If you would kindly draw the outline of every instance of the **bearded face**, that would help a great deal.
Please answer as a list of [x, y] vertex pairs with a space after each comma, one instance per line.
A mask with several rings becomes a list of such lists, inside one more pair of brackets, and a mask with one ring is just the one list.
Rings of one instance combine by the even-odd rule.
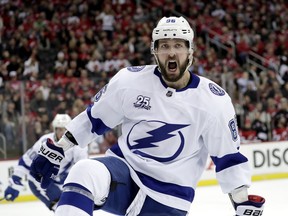
[[176, 82], [182, 78], [188, 65], [189, 65], [189, 57], [190, 55], [188, 49], [187, 41], [186, 41], [182, 39], [162, 39], [158, 41], [157, 42], [156, 57], [159, 67], [164, 79], [169, 82]]
[[161, 73], [166, 81], [171, 82], [176, 82], [182, 78], [184, 74], [186, 69], [189, 62], [188, 56], [187, 56], [185, 61], [181, 63], [179, 60], [167, 60], [164, 62], [163, 63], [159, 61], [159, 65]]

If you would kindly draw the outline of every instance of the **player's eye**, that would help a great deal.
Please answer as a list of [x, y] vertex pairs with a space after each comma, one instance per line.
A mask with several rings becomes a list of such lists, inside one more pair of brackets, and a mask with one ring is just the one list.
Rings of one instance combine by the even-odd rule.
[[179, 48], [177, 49], [182, 48], [185, 47], [181, 44], [177, 44], [176, 43], [175, 48]]
[[161, 46], [160, 44], [160, 49], [169, 49], [169, 48], [168, 44], [162, 44]]

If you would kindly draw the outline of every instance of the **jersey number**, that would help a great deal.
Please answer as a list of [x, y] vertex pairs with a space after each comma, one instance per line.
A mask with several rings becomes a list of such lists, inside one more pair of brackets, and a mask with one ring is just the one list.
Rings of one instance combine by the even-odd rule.
[[232, 139], [234, 142], [238, 139], [238, 135], [237, 122], [236, 117], [232, 119], [231, 119], [228, 124], [232, 137]]

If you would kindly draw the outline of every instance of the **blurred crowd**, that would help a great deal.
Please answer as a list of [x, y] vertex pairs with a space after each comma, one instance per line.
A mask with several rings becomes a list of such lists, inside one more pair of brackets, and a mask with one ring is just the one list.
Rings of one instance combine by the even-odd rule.
[[[4, 134], [8, 147], [13, 150], [21, 149], [24, 121], [27, 141], [30, 146], [43, 134], [51, 130], [50, 123], [56, 113], [67, 113], [73, 117], [83, 110], [93, 100], [93, 96], [100, 90], [119, 69], [132, 65], [154, 64], [154, 60], [150, 52], [151, 32], [157, 21], [163, 16], [182, 15], [188, 18], [195, 31], [195, 60], [190, 69], [195, 73], [212, 79], [228, 91], [234, 103], [238, 121], [239, 132], [242, 138], [242, 143], [275, 140], [288, 140], [288, 134], [288, 3], [284, 0], [217, 0], [213, 1], [151, 0], [144, 1], [138, 0], [49, 0], [0, 0], [0, 133]], [[252, 52], [262, 57], [253, 64], [247, 64]]]

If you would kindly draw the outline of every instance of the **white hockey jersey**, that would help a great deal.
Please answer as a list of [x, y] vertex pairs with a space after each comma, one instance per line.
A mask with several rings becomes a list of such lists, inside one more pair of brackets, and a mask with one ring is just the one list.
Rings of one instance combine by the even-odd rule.
[[122, 134], [118, 140], [118, 144], [110, 149], [106, 154], [121, 158], [129, 166], [132, 178], [145, 193], [155, 200], [166, 205], [183, 210], [188, 211], [193, 200], [196, 186], [205, 167], [208, 155], [210, 155], [216, 166], [216, 176], [225, 194], [242, 185], [250, 185], [250, 172], [247, 159], [239, 151], [240, 143], [234, 109], [229, 96], [221, 87], [206, 78], [191, 73], [191, 80], [187, 87], [177, 90], [167, 87], [155, 65], [128, 67], [119, 71], [104, 88], [95, 95], [95, 102], [68, 124], [67, 128], [73, 135], [80, 146], [84, 147], [104, 131], [117, 125], [122, 124]]
[[[30, 180], [34, 181], [34, 178], [29, 174], [30, 170], [30, 167], [33, 160], [38, 153], [43, 142], [46, 142], [47, 138], [49, 138], [55, 142], [55, 138], [54, 133], [50, 133], [44, 135], [29, 149], [25, 152], [19, 160], [18, 165], [19, 166], [15, 167], [14, 173], [19, 176], [23, 177], [26, 174]], [[79, 160], [88, 158], [88, 147], [82, 148], [75, 146], [75, 147], [69, 149], [69, 150], [65, 151], [65, 157], [62, 162], [60, 166], [58, 175], [57, 176], [54, 180], [54, 182], [60, 185], [62, 185], [69, 171], [74, 164]]]

